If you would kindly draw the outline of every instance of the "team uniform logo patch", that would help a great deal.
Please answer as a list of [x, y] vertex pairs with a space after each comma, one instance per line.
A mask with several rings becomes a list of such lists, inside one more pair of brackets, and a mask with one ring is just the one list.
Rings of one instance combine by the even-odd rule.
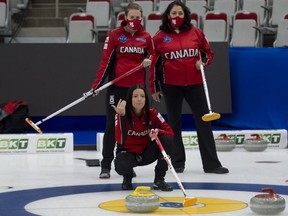
[[146, 39], [144, 38], [136, 38], [136, 42], [137, 41], [145, 43], [146, 41]]
[[172, 38], [167, 36], [164, 38], [164, 42], [167, 43], [171, 42], [172, 40]]
[[104, 44], [104, 48], [102, 49], [107, 49], [108, 47], [108, 45], [109, 37], [106, 37]]
[[158, 118], [161, 122], [161, 123], [165, 122], [165, 120], [161, 114], [159, 112], [157, 116]]
[[120, 42], [125, 43], [128, 39], [125, 35], [121, 35], [118, 39]]

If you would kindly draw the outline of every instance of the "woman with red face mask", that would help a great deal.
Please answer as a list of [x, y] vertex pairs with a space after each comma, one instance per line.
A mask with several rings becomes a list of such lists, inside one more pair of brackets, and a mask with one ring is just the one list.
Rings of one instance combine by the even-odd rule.
[[137, 3], [130, 3], [125, 10], [125, 19], [121, 24], [121, 26], [111, 31], [105, 41], [100, 67], [97, 72], [95, 81], [92, 85], [92, 89], [95, 90], [96, 95], [98, 94], [97, 89], [103, 84], [107, 76], [109, 81], [110, 81], [122, 75], [139, 65], [142, 64], [144, 68], [140, 69], [134, 73], [120, 80], [107, 88], [106, 95], [106, 126], [103, 141], [103, 147], [102, 154], [103, 158], [101, 162], [101, 169], [100, 178], [110, 178], [111, 164], [114, 158], [115, 138], [115, 127], [114, 129], [115, 121], [115, 111], [112, 106], [116, 104], [121, 99], [125, 99], [129, 87], [136, 83], [143, 85], [145, 85], [145, 67], [150, 67], [152, 56], [155, 55], [154, 47], [152, 39], [149, 33], [144, 30], [141, 24], [142, 20], [142, 9]]
[[[209, 111], [208, 108], [200, 69], [200, 65], [207, 66], [210, 64], [214, 56], [209, 44], [203, 32], [190, 23], [190, 18], [191, 14], [189, 8], [184, 5], [181, 1], [175, 1], [169, 4], [162, 16], [162, 23], [159, 30], [153, 38], [155, 46], [156, 60], [155, 65], [150, 66], [150, 75], [149, 80], [151, 93], [154, 100], [158, 102], [163, 94], [168, 118], [168, 122], [175, 134], [173, 148], [171, 156], [172, 163], [175, 168], [176, 172], [180, 173], [184, 172], [186, 156], [181, 134], [182, 128], [182, 105], [184, 98], [192, 111], [196, 126], [199, 146], [202, 161], [202, 165], [205, 173], [212, 173], [223, 174], [230, 171], [221, 165], [216, 152], [215, 143], [210, 122], [204, 122], [201, 117]], [[202, 62], [201, 53], [205, 55]]]

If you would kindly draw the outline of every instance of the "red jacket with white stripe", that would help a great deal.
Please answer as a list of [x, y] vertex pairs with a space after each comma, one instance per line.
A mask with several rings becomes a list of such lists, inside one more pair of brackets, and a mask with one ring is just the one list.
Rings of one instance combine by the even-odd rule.
[[140, 118], [137, 117], [134, 112], [132, 113], [133, 123], [133, 127], [131, 127], [125, 116], [123, 118], [118, 114], [115, 115], [115, 136], [117, 144], [122, 144], [123, 149], [128, 152], [136, 153], [140, 154], [144, 152], [144, 150], [149, 142], [151, 142], [151, 138], [149, 137], [149, 133], [151, 129], [157, 128], [159, 130], [158, 134], [159, 136], [163, 135], [174, 136], [173, 130], [171, 128], [159, 112], [154, 108], [150, 108], [150, 122], [148, 127], [145, 123], [145, 114], [144, 109]]
[[[125, 21], [123, 21], [121, 26], [111, 31], [105, 41], [102, 57], [99, 69], [96, 75], [96, 79], [92, 85], [92, 89], [96, 89], [100, 87], [104, 82], [106, 77], [108, 76], [108, 82], [122, 75], [133, 68], [141, 64], [145, 57], [150, 57], [150, 55], [154, 56], [155, 54], [154, 45], [150, 34], [142, 29], [135, 32], [133, 36], [124, 29]], [[144, 85], [145, 77], [145, 71], [143, 68], [138, 71], [130, 75], [115, 83], [116, 86], [129, 87], [136, 83]]]
[[153, 94], [159, 90], [159, 78], [165, 84], [181, 86], [185, 86], [197, 84], [201, 84], [203, 82], [202, 80], [201, 71], [197, 69], [195, 65], [197, 61], [202, 57], [200, 51], [207, 55], [205, 56], [206, 62], [202, 60], [209, 66], [215, 54], [211, 51], [210, 46], [203, 32], [199, 29], [193, 26], [190, 30], [184, 30], [178, 33], [175, 31], [169, 33], [159, 30], [153, 38], [155, 49], [156, 54], [157, 64], [150, 66], [150, 77], [149, 75], [150, 89], [151, 93]]

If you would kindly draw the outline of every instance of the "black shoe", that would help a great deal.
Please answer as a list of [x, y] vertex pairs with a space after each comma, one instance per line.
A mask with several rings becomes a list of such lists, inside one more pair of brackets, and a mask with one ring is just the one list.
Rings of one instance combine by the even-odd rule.
[[109, 179], [110, 177], [110, 169], [104, 169], [104, 167], [101, 171], [100, 175], [99, 176], [100, 179]]
[[137, 177], [136, 176], [136, 171], [135, 173], [134, 169], [132, 169], [133, 174], [133, 178]]
[[185, 168], [183, 167], [176, 167], [178, 168], [174, 168], [177, 174], [178, 173], [183, 173]]
[[173, 188], [169, 185], [163, 180], [157, 180], [155, 181], [154, 182], [153, 187], [155, 190], [168, 191], [173, 191]]
[[211, 173], [220, 174], [224, 174], [229, 173], [229, 170], [227, 168], [223, 167], [219, 167], [209, 170], [204, 170], [205, 173]]
[[130, 177], [124, 176], [123, 177], [122, 190], [132, 190], [133, 189], [132, 184], [132, 178], [129, 176]]

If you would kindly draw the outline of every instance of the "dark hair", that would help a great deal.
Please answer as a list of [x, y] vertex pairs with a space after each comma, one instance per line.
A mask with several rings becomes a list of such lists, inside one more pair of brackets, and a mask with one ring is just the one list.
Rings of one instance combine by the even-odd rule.
[[145, 118], [145, 123], [148, 127], [149, 126], [150, 118], [150, 107], [149, 98], [146, 90], [142, 85], [136, 84], [132, 86], [128, 89], [128, 90], [126, 98], [126, 109], [125, 107], [127, 121], [128, 121], [131, 127], [133, 127], [132, 112], [133, 112], [132, 99], [133, 94], [134, 90], [138, 89], [142, 89], [144, 91], [145, 97], [145, 104], [143, 110], [144, 108]]
[[169, 20], [168, 16], [174, 6], [178, 6], [182, 7], [184, 14], [184, 21], [182, 25], [180, 26], [179, 30], [181, 31], [192, 28], [191, 19], [191, 14], [190, 10], [185, 4], [178, 0], [175, 0], [168, 5], [165, 11], [162, 15], [162, 23], [159, 29], [169, 33], [173, 31], [173, 29]]
[[125, 16], [127, 16], [129, 11], [132, 10], [139, 10], [141, 13], [141, 17], [143, 17], [143, 12], [142, 8], [139, 4], [135, 3], [132, 3], [128, 4], [128, 5], [125, 9]]

